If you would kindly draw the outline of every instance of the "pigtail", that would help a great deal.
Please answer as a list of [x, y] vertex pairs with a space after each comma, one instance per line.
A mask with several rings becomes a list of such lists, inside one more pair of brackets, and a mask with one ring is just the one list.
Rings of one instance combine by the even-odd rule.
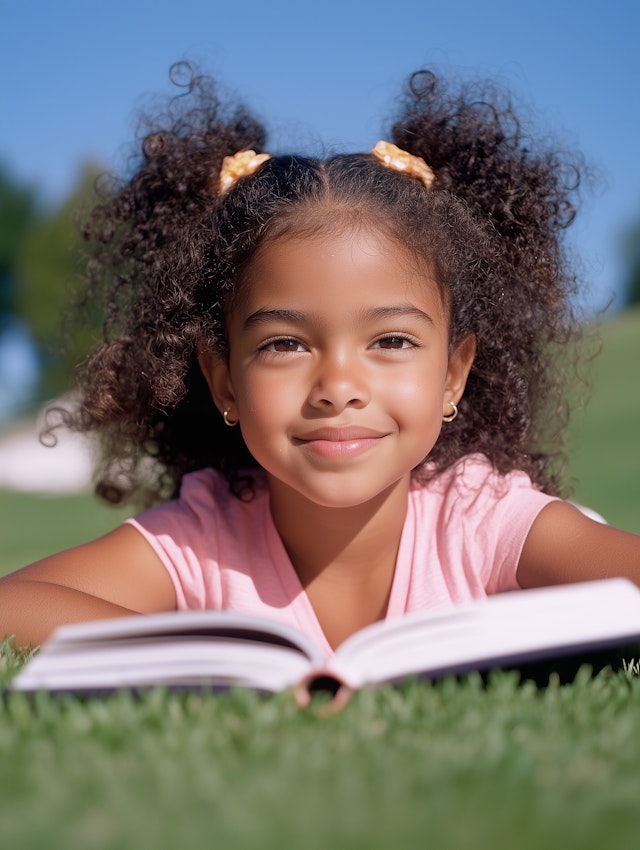
[[555, 234], [569, 226], [574, 219], [583, 164], [580, 158], [551, 146], [545, 149], [538, 141], [528, 135], [513, 105], [511, 95], [491, 82], [472, 82], [452, 91], [430, 71], [421, 71], [412, 75], [408, 83], [403, 115], [392, 128], [396, 144], [424, 158], [436, 172], [439, 188], [448, 190], [464, 201], [479, 218], [489, 220], [505, 243], [505, 249], [522, 261], [522, 246], [517, 240], [532, 241], [550, 248], [548, 234], [552, 234], [551, 243], [555, 243]]
[[487, 235], [487, 253], [478, 256], [473, 298], [468, 284], [450, 283], [453, 301], [452, 338], [471, 329], [478, 341], [477, 356], [461, 406], [459, 420], [446, 430], [431, 459], [441, 468], [472, 449], [486, 454], [500, 471], [523, 468], [539, 486], [551, 492], [560, 492], [565, 461], [563, 439], [569, 414], [568, 381], [577, 382], [567, 344], [576, 339], [579, 325], [574, 296], [578, 290], [578, 281], [562, 236], [575, 217], [583, 163], [580, 157], [529, 135], [515, 111], [510, 95], [490, 82], [470, 82], [454, 90], [426, 70], [411, 76], [402, 110], [392, 129], [395, 144], [424, 158], [437, 175], [433, 191], [449, 194], [460, 201]]
[[[96, 475], [98, 493], [113, 504], [129, 498], [144, 504], [175, 494], [183, 473], [201, 465], [222, 465], [222, 432], [216, 440], [218, 416], [196, 364], [198, 344], [212, 332], [198, 301], [207, 274], [214, 211], [219, 199], [218, 175], [224, 158], [248, 147], [263, 147], [266, 135], [261, 124], [242, 107], [223, 103], [211, 78], [199, 76], [192, 67], [182, 62], [171, 69], [171, 81], [182, 89], [161, 115], [140, 120], [139, 153], [131, 160], [132, 176], [126, 183], [103, 179], [100, 187], [101, 201], [83, 227], [88, 246], [86, 286], [79, 305], [95, 314], [96, 303], [102, 312], [102, 340], [81, 369], [79, 379], [81, 404], [75, 413], [66, 417], [67, 424], [82, 431], [99, 431], [102, 452]], [[231, 455], [242, 454], [242, 445], [231, 451]]]

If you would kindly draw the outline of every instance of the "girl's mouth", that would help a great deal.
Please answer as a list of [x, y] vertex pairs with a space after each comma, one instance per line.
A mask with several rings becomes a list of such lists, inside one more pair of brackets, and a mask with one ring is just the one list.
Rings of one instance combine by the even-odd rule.
[[317, 456], [332, 459], [357, 457], [375, 447], [387, 434], [373, 429], [349, 426], [341, 428], [321, 428], [309, 432], [300, 437], [295, 438], [294, 442]]

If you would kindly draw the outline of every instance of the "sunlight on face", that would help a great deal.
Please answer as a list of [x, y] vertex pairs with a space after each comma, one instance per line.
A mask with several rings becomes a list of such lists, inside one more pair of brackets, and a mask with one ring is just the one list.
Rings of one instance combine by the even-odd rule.
[[243, 297], [228, 316], [229, 363], [217, 359], [207, 375], [219, 408], [231, 406], [240, 423], [247, 446], [269, 475], [272, 486], [288, 489], [318, 504], [332, 506], [361, 504], [401, 482], [408, 484], [411, 470], [427, 456], [439, 435], [443, 413], [450, 412], [449, 399], [459, 399], [460, 367], [449, 360], [448, 315], [435, 282], [403, 247], [378, 233], [360, 231], [329, 238], [323, 236], [282, 238], [264, 246], [251, 264]]

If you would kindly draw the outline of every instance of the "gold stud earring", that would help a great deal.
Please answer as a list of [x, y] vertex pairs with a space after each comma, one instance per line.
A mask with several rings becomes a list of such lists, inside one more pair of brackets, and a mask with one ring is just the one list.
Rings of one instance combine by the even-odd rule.
[[229, 427], [233, 427], [238, 424], [239, 420], [237, 419], [234, 420], [229, 418], [229, 414], [232, 408], [226, 408], [223, 412], [223, 419], [225, 424]]
[[448, 415], [443, 415], [442, 418], [443, 421], [448, 423], [453, 421], [458, 415], [458, 407], [454, 402], [450, 401], [447, 403], [450, 404], [452, 409], [452, 413]]

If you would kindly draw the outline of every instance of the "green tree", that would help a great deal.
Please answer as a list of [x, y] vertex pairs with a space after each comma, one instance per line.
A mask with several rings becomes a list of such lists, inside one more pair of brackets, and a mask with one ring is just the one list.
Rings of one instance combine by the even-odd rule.
[[82, 245], [80, 222], [95, 200], [95, 180], [99, 171], [91, 166], [85, 166], [75, 191], [56, 209], [43, 217], [30, 227], [22, 243], [17, 265], [19, 284], [16, 300], [17, 311], [29, 329], [42, 357], [41, 396], [48, 399], [69, 388], [72, 384], [75, 367], [84, 357], [95, 334], [73, 322], [70, 307], [76, 286]]
[[625, 300], [627, 305], [640, 305], [640, 222], [630, 228], [624, 239], [623, 248], [628, 271], [625, 289]]
[[0, 333], [15, 313], [17, 292], [19, 288], [17, 264], [25, 237], [36, 218], [36, 193], [33, 188], [20, 185], [10, 176], [6, 168], [0, 166]]

